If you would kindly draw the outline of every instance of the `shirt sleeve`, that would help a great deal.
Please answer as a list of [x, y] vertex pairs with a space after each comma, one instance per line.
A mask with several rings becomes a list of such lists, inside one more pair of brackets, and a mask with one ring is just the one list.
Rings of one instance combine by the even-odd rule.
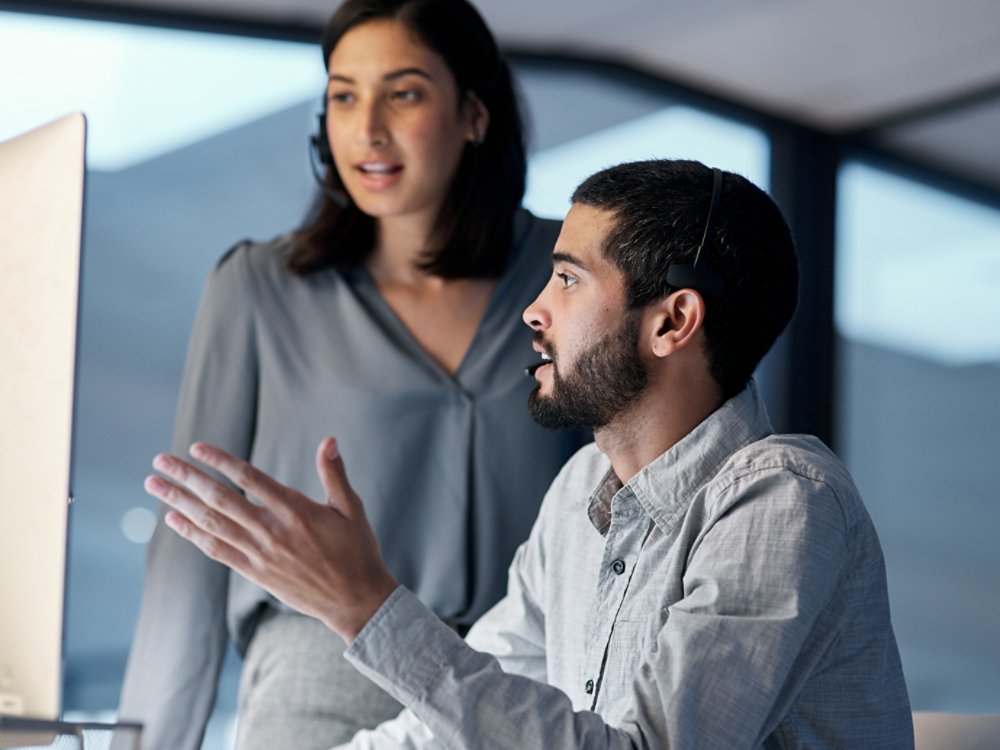
[[[471, 649], [493, 655], [503, 671], [541, 682], [546, 680], [544, 618], [541, 604], [544, 566], [544, 559], [540, 543], [541, 523], [537, 521], [529, 538], [519, 547], [508, 572], [508, 589], [505, 597], [479, 619], [467, 635], [466, 642]], [[382, 724], [374, 730], [359, 732], [343, 750], [435, 750], [441, 747], [432, 733], [413, 711], [407, 709], [396, 719]], [[408, 604], [421, 617], [425, 616], [425, 610], [414, 598]], [[413, 597], [401, 586], [389, 599]], [[361, 643], [372, 630], [366, 628], [355, 641], [358, 650], [362, 649]], [[436, 628], [439, 624], [434, 617], [432, 627]], [[445, 635], [446, 642], [453, 640]]]
[[[512, 747], [550, 747], [623, 748], [632, 747], [626, 735], [607, 726], [595, 712], [574, 712], [569, 698], [562, 691], [525, 676], [503, 672], [497, 657], [473, 649], [406, 590], [400, 587], [393, 593], [359, 635], [344, 655], [359, 671], [403, 703], [424, 726], [437, 744], [419, 745], [403, 744], [404, 748], [478, 748], [482, 750], [507, 750]], [[357, 737], [350, 750], [380, 750], [387, 745], [357, 743]]]
[[[593, 711], [574, 711], [570, 699], [558, 689], [542, 683], [536, 666], [527, 670], [531, 677], [504, 672], [497, 656], [476, 650], [444, 625], [404, 588], [396, 589], [345, 653], [355, 667], [406, 705], [443, 747], [497, 750], [513, 747], [639, 748], [758, 747], [775, 727], [836, 637], [839, 587], [847, 555], [845, 520], [834, 493], [824, 485], [782, 471], [744, 486], [729, 488], [725, 511], [703, 527], [684, 577], [684, 596], [670, 608], [656, 645], [634, 678], [629, 708], [619, 726], [611, 726]], [[355, 745], [352, 750], [384, 747], [379, 745]], [[474, 641], [491, 643], [492, 634]]]
[[355, 737], [349, 750], [381, 750], [396, 747], [417, 750], [448, 748], [573, 747], [586, 745], [585, 736], [596, 731], [605, 740], [595, 747], [628, 747], [627, 737], [609, 744], [606, 724], [592, 712], [574, 713], [570, 700], [563, 692], [546, 684], [545, 607], [545, 519], [556, 503], [549, 497], [527, 541], [518, 549], [508, 575], [508, 590], [504, 598], [476, 623], [464, 641], [422, 605], [413, 594], [401, 587], [392, 594], [344, 654], [350, 663], [409, 708], [398, 719]]
[[[198, 750], [213, 705], [227, 641], [226, 616], [229, 570], [213, 561], [164, 525], [162, 511], [147, 551], [147, 566], [141, 606], [123, 685], [119, 717], [144, 723], [143, 746], [147, 750]], [[248, 457], [253, 439], [257, 385], [257, 372], [250, 281], [247, 272], [246, 248], [237, 246], [221, 260], [207, 281], [191, 337], [177, 411], [172, 451], [186, 458], [188, 446], [196, 440], [211, 442], [243, 458]]]

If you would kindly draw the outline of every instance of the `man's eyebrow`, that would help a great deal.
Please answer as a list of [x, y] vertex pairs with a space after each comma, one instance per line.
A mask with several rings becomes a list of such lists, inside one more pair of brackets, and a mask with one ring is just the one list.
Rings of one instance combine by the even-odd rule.
[[[391, 71], [383, 76], [383, 81], [394, 81], [407, 76], [414, 75], [427, 79], [429, 81], [433, 80], [429, 73], [418, 67], [409, 67]], [[329, 82], [338, 82], [348, 84], [353, 84], [357, 81], [351, 77], [335, 73], [329, 74]]]
[[566, 263], [577, 267], [585, 271], [591, 272], [589, 266], [579, 258], [567, 252], [557, 251], [552, 254], [553, 263]]

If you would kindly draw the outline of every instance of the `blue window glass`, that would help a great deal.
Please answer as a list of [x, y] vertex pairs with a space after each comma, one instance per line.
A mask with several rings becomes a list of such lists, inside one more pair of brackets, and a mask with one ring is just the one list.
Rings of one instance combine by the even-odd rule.
[[839, 446], [855, 477], [878, 528], [886, 557], [895, 626], [914, 709], [994, 713], [1000, 702], [999, 602], [996, 571], [1000, 569], [1000, 512], [994, 475], [1000, 426], [1000, 211], [853, 161], [842, 169], [839, 187], [836, 317], [839, 338], [838, 413]]

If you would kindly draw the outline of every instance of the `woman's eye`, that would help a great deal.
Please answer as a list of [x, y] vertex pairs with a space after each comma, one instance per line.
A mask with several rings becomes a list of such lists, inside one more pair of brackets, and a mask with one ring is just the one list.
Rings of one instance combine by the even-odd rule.
[[392, 92], [391, 97], [394, 101], [405, 102], [417, 102], [420, 98], [420, 94], [418, 91], [410, 89], [404, 89]]
[[332, 92], [328, 98], [331, 103], [342, 105], [351, 103], [354, 99], [354, 95], [349, 92]]
[[555, 272], [555, 276], [561, 281], [564, 288], [574, 285], [577, 281], [574, 277], [566, 273], [562, 272]]

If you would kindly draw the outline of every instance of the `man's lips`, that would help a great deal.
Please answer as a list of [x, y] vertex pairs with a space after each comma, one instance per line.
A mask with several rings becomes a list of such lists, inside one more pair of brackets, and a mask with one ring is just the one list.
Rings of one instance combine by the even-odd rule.
[[531, 377], [541, 368], [553, 364], [551, 357], [541, 349], [541, 348], [536, 342], [532, 347], [541, 354], [541, 361], [532, 364], [525, 368], [525, 375]]
[[541, 361], [530, 365], [525, 368], [524, 372], [526, 376], [530, 377], [535, 375], [536, 371], [545, 366], [552, 364], [549, 362]]

